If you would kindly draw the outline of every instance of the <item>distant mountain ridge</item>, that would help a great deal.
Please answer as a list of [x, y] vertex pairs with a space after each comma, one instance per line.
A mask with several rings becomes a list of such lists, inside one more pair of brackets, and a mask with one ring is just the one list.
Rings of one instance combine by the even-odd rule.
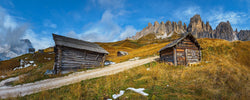
[[0, 61], [3, 60], [7, 60], [11, 58], [16, 57], [22, 54], [28, 53], [29, 48], [33, 48], [32, 44], [29, 39], [22, 39], [18, 41], [19, 42], [14, 44], [8, 45], [0, 46]]
[[204, 23], [201, 18], [200, 15], [197, 14], [190, 18], [190, 22], [188, 26], [184, 23], [183, 25], [181, 20], [180, 22], [179, 20], [178, 25], [176, 22], [172, 22], [168, 21], [165, 23], [163, 21], [159, 24], [156, 20], [154, 23], [154, 25], [153, 25], [150, 23], [148, 23], [148, 26], [141, 31], [136, 33], [136, 35], [128, 39], [130, 39], [137, 40], [144, 36], [145, 36], [148, 34], [155, 34], [157, 38], [164, 38], [171, 37], [173, 34], [174, 33], [182, 34], [186, 32], [191, 32], [195, 37], [200, 38], [211, 38], [224, 39], [229, 41], [240, 40], [245, 41], [249, 41], [250, 39], [250, 31], [248, 30], [241, 30], [240, 32], [234, 31], [233, 30], [229, 21], [225, 22], [220, 22], [217, 26], [215, 30], [214, 31], [209, 23], [209, 22]]

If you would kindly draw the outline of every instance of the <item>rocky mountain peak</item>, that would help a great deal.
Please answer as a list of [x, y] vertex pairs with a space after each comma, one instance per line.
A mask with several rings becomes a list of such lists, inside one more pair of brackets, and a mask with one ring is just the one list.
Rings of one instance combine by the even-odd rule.
[[163, 25], [164, 25], [164, 22], [162, 20], [160, 24]]
[[175, 33], [181, 33], [186, 32], [186, 28], [183, 27], [185, 26], [183, 26], [181, 21], [178, 22], [178, 24], [175, 22], [167, 21], [165, 24], [162, 20], [160, 23], [160, 25], [158, 21], [155, 21], [153, 27], [151, 23], [148, 23], [148, 26], [141, 31], [136, 33], [136, 35], [131, 38], [133, 39], [137, 39], [141, 38], [141, 37], [146, 35], [152, 33], [158, 36], [159, 37], [170, 37], [168, 36], [173, 35], [169, 33], [177, 32]]
[[212, 32], [212, 28], [208, 21], [206, 23], [206, 31], [211, 32]]
[[224, 39], [231, 41], [234, 39], [233, 30], [229, 21], [225, 22], [220, 22], [218, 26], [216, 28], [214, 32], [214, 36], [215, 38]]
[[201, 22], [201, 18], [200, 15], [197, 14], [195, 15], [190, 19], [190, 23], [197, 23]]
[[187, 26], [185, 22], [183, 28], [184, 26], [184, 30], [187, 30]]
[[153, 25], [150, 23], [148, 23], [148, 27], [151, 27]]
[[209, 26], [209, 22], [206, 22], [206, 24], [202, 21], [200, 15], [197, 14], [195, 15], [191, 18], [190, 17], [190, 22], [187, 28], [187, 31], [192, 33], [195, 37], [199, 38], [206, 37], [211, 37], [212, 33], [212, 29], [210, 25]]
[[[240, 30], [240, 31], [237, 35], [238, 39], [244, 41], [250, 41], [250, 30]], [[237, 30], [237, 29], [236, 28], [236, 30]]]
[[[237, 32], [237, 28], [235, 32], [234, 32], [229, 21], [219, 23], [219, 24], [214, 31], [208, 21], [205, 23], [203, 22], [200, 15], [197, 14], [190, 18], [190, 22], [188, 26], [184, 23], [183, 25], [181, 21], [176, 22], [166, 21], [165, 25], [163, 21], [160, 22], [160, 24], [156, 21], [155, 21], [153, 26], [151, 23], [148, 23], [148, 26], [141, 31], [136, 33], [136, 35], [131, 38], [134, 39], [138, 39], [146, 35], [151, 33], [156, 35], [157, 39], [158, 37], [163, 38], [170, 37], [174, 34], [173, 33], [181, 34], [186, 32], [190, 32], [197, 38], [214, 38], [223, 39], [231, 41], [236, 40], [249, 40], [250, 35], [249, 31], [240, 31], [240, 33]], [[243, 38], [246, 36], [248, 38]]]
[[190, 20], [190, 25], [189, 23], [187, 30], [189, 31], [187, 32], [192, 32], [196, 33], [203, 32], [203, 26], [202, 28], [203, 24], [203, 21], [202, 23], [200, 15], [197, 15], [193, 16]]
[[159, 22], [157, 21], [154, 22], [154, 27], [158, 27], [159, 26]]

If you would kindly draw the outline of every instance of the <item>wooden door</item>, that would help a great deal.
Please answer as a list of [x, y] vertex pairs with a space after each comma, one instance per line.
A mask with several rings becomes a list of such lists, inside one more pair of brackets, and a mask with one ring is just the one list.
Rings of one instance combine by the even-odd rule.
[[176, 49], [176, 55], [177, 61], [177, 65], [185, 65], [186, 63], [185, 49]]

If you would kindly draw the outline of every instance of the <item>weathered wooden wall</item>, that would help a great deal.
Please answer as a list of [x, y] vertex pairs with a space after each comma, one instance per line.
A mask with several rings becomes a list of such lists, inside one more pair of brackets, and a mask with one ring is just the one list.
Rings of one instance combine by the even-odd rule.
[[161, 51], [160, 54], [160, 59], [161, 61], [174, 63], [173, 53], [173, 49], [171, 47], [170, 49], [166, 49]]
[[201, 52], [200, 50], [195, 43], [195, 42], [190, 40], [189, 37], [187, 37], [181, 41], [174, 46], [175, 47], [165, 49], [160, 52], [160, 60], [166, 62], [171, 62], [175, 65], [186, 65], [192, 63], [196, 63], [200, 61], [201, 59]]
[[57, 46], [55, 48], [56, 56], [55, 63], [57, 67], [57, 71], [73, 71], [78, 69], [87, 68], [92, 68], [97, 66], [101, 66], [103, 63], [105, 59], [105, 54], [98, 53], [89, 51], [76, 49], [67, 47]]
[[198, 47], [195, 44], [195, 43], [188, 38], [186, 38], [184, 39], [176, 45], [177, 51], [177, 64], [179, 65], [183, 65], [191, 63], [195, 63], [200, 61], [200, 54], [199, 50], [200, 51]]

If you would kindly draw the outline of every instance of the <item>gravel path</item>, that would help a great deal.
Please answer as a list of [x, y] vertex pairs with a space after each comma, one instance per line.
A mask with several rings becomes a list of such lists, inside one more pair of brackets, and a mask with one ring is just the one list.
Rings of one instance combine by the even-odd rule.
[[15, 86], [5, 87], [0, 87], [0, 97], [3, 98], [12, 97], [23, 96], [35, 93], [42, 91], [51, 89], [58, 88], [62, 86], [71, 84], [79, 82], [83, 80], [99, 77], [109, 75], [118, 73], [128, 69], [148, 63], [153, 61], [158, 57], [151, 57], [147, 58], [133, 61], [128, 61], [120, 63], [119, 63], [102, 68], [91, 70], [86, 71], [78, 72], [73, 73], [67, 76], [50, 79], [49, 79], [38, 81], [34, 83], [29, 83]]

